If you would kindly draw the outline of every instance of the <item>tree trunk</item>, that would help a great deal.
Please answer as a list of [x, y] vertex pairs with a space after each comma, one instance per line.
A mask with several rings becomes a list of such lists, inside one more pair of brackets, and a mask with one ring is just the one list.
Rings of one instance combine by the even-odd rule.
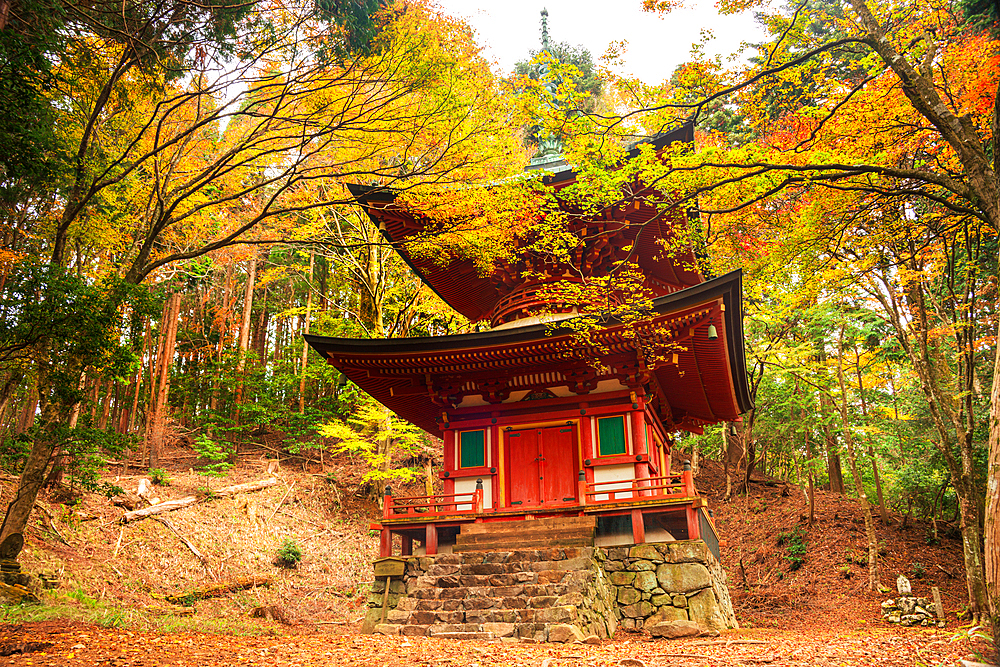
[[267, 309], [267, 303], [266, 301], [267, 293], [265, 289], [264, 297], [257, 302], [262, 307], [257, 321], [254, 348], [260, 365], [265, 366], [267, 362], [266, 354], [267, 352], [267, 333], [270, 320], [270, 315]]
[[170, 382], [170, 372], [174, 355], [181, 299], [180, 294], [176, 293], [170, 296], [165, 307], [165, 317], [157, 369], [156, 395], [151, 416], [151, 425], [148, 445], [149, 451], [149, 468], [158, 468], [160, 456], [164, 442]]
[[808, 503], [809, 509], [807, 526], [811, 527], [814, 523], [815, 519], [815, 485], [813, 467], [813, 450], [811, 438], [811, 429], [808, 425], [809, 423], [806, 419], [806, 411], [804, 405], [801, 409], [801, 417], [803, 425], [807, 425], [804, 432], [805, 440], [806, 463], [808, 479]]
[[825, 417], [832, 406], [832, 400], [824, 394], [821, 394], [820, 399], [822, 412], [824, 416], [823, 432], [824, 436], [824, 444], [827, 460], [828, 474], [830, 489], [833, 493], [844, 494], [845, 488], [841, 464], [837, 447], [836, 439]]
[[746, 459], [746, 454], [743, 441], [735, 426], [735, 422], [723, 422], [724, 457], [727, 487], [725, 498], [730, 498], [733, 493], [739, 492], [740, 488], [733, 488], [732, 480], [739, 472]]
[[[876, 489], [880, 514], [883, 525], [889, 525], [890, 521], [885, 505], [878, 468], [877, 460], [869, 435], [868, 442], [868, 452], [871, 459], [874, 481]], [[861, 368], [861, 357], [856, 341], [853, 347], [855, 359], [855, 368], [862, 411], [862, 416], [866, 426], [868, 422], [868, 416], [867, 403], [864, 391], [863, 375]]]
[[[8, 507], [0, 534], [0, 543], [14, 533], [22, 535], [39, 492], [45, 480], [45, 474], [53, 449], [53, 444], [44, 433], [38, 433], [33, 442], [32, 447], [20, 478], [17, 495]], [[55, 406], [46, 401], [42, 417], [43, 425], [54, 420]], [[37, 386], [43, 386], [42, 382]]]
[[236, 399], [237, 411], [243, 402], [244, 382], [244, 375], [246, 364], [246, 358], [249, 347], [249, 338], [254, 288], [256, 280], [256, 274], [257, 262], [255, 254], [249, 259], [248, 274], [244, 294], [242, 314], [238, 342], [237, 377]]
[[863, 485], [862, 479], [858, 468], [848, 416], [846, 384], [844, 380], [843, 363], [843, 343], [844, 329], [842, 326], [838, 343], [838, 353], [837, 367], [840, 390], [840, 407], [841, 419], [843, 426], [844, 440], [854, 484], [862, 509], [868, 542], [869, 591], [877, 591], [879, 586], [878, 571], [878, 549], [872, 514]]
[[[315, 251], [310, 251], [309, 274], [307, 284], [307, 299], [305, 317], [303, 327], [303, 333], [308, 335], [310, 322], [313, 297], [313, 292], [312, 287], [315, 262]], [[301, 374], [299, 388], [299, 413], [304, 415], [305, 405], [306, 377], [309, 344], [303, 339], [302, 355], [301, 358]]]
[[[127, 423], [125, 428], [125, 432], [130, 433], [134, 432], [136, 428], [135, 420], [138, 413], [138, 408], [140, 393], [142, 389], [143, 373], [141, 362], [137, 369], [132, 389], [132, 402], [129, 410]], [[150, 319], [146, 319], [142, 353], [140, 357], [140, 361], [148, 355], [153, 354], [150, 350], [151, 342], [151, 332], [152, 324]]]
[[39, 401], [39, 384], [37, 378], [30, 386], [25, 398], [25, 404], [19, 416], [15, 430], [16, 435], [24, 434], [34, 423]]
[[868, 444], [868, 452], [871, 459], [874, 481], [876, 488], [877, 496], [881, 519], [883, 525], [890, 525], [891, 521], [885, 505], [877, 461], [872, 445]]
[[96, 427], [101, 430], [106, 430], [112, 406], [112, 399], [113, 393], [116, 387], [116, 382], [110, 378], [106, 380], [106, 389], [103, 398], [100, 402], [101, 406], [101, 414]]

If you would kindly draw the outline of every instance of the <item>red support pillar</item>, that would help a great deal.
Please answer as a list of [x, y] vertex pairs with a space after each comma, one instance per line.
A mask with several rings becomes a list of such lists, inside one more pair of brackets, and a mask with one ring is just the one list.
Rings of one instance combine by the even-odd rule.
[[[632, 406], [638, 406], [630, 414], [633, 448], [637, 461], [635, 465], [635, 476], [637, 480], [648, 479], [649, 475], [648, 455], [648, 449], [645, 437], [644, 412], [642, 408], [642, 399], [636, 398]], [[636, 495], [643, 496], [648, 496], [651, 492], [639, 490]], [[639, 486], [648, 486], [648, 482]]]
[[412, 555], [412, 545], [413, 541], [411, 537], [402, 534], [401, 538], [402, 542], [401, 547], [401, 556], [408, 556]]
[[688, 539], [694, 540], [701, 539], [698, 511], [693, 505], [688, 505], [686, 508], [688, 535]]
[[644, 522], [641, 510], [637, 509], [633, 509], [631, 512], [631, 519], [634, 544], [641, 544], [645, 543], [645, 537]]
[[443, 481], [443, 494], [447, 496], [454, 494], [455, 483], [454, 479], [451, 475], [455, 470], [455, 429], [445, 429], [443, 436], [444, 444], [444, 470], [449, 476], [445, 477]]
[[438, 546], [438, 538], [436, 525], [432, 523], [428, 523], [426, 527], [424, 547], [425, 546], [425, 555], [433, 555], [437, 554]]
[[387, 557], [392, 555], [392, 542], [391, 533], [388, 528], [383, 527], [380, 532], [380, 557]]

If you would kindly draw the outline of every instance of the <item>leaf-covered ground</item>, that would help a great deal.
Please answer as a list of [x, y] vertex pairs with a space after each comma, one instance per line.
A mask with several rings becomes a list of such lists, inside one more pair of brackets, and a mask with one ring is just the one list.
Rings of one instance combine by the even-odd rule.
[[0, 626], [0, 663], [13, 665], [58, 666], [108, 665], [112, 667], [263, 665], [279, 667], [348, 666], [395, 667], [399, 665], [485, 667], [492, 665], [554, 667], [570, 666], [689, 667], [713, 665], [870, 666], [959, 665], [959, 659], [972, 657], [974, 647], [965, 639], [956, 639], [954, 634], [920, 630], [876, 630], [848, 633], [825, 630], [821, 619], [803, 619], [801, 632], [756, 629], [726, 634], [717, 639], [647, 640], [638, 635], [626, 635], [600, 645], [500, 644], [484, 642], [374, 636], [309, 634], [274, 637], [256, 637], [183, 633], [142, 633], [78, 623], [56, 621]]
[[[79, 505], [66, 509], [45, 497], [65, 544], [43, 521], [30, 527], [22, 563], [27, 571], [56, 573], [59, 587], [43, 593], [44, 606], [0, 609], [0, 665], [198, 666], [202, 665], [337, 665], [516, 666], [611, 665], [629, 667], [724, 665], [956, 665], [988, 649], [970, 642], [958, 616], [966, 600], [959, 542], [942, 532], [939, 544], [927, 545], [925, 524], [913, 521], [904, 529], [897, 514], [892, 525], [876, 527], [884, 553], [880, 568], [881, 582], [892, 587], [898, 573], [923, 573], [913, 580], [915, 594], [928, 597], [931, 585], [941, 588], [948, 624], [946, 629], [894, 628], [881, 621], [880, 602], [889, 595], [866, 591], [863, 524], [854, 499], [818, 491], [816, 521], [803, 535], [807, 546], [802, 567], [793, 570], [776, 536], [804, 523], [807, 507], [800, 491], [754, 484], [750, 495], [723, 502], [724, 479], [719, 464], [707, 463], [696, 481], [700, 491], [711, 500], [722, 541], [722, 558], [743, 630], [714, 639], [652, 640], [640, 633], [624, 633], [602, 646], [505, 644], [359, 635], [378, 538], [368, 531], [368, 522], [378, 518], [378, 509], [359, 494], [363, 468], [342, 457], [322, 465], [282, 466], [277, 485], [252, 494], [211, 500], [170, 514], [171, 522], [207, 556], [210, 571], [163, 526], [151, 520], [122, 527], [116, 521], [123, 511], [100, 496], [87, 495]], [[193, 608], [175, 608], [162, 598], [212, 584], [257, 575], [270, 577], [272, 585], [197, 602]], [[164, 499], [195, 493], [199, 479], [178, 450], [170, 487], [156, 488]], [[303, 548], [303, 561], [291, 571], [273, 565], [274, 549], [289, 536]], [[218, 486], [258, 479], [265, 474], [266, 459], [243, 460]], [[260, 609], [277, 609], [276, 620], [255, 617]], [[113, 480], [131, 489], [139, 480], [135, 475]], [[14, 492], [9, 483], [0, 497]]]

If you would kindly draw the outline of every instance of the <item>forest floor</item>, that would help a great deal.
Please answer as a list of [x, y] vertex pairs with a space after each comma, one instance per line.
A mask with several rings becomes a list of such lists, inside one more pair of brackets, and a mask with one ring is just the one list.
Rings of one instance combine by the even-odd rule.
[[[283, 458], [276, 485], [253, 493], [213, 499], [205, 487], [216, 488], [267, 477], [268, 451], [249, 448], [225, 478], [206, 478], [192, 470], [198, 464], [192, 451], [180, 447], [166, 455], [170, 486], [153, 487], [161, 501], [195, 494], [201, 502], [166, 514], [175, 529], [206, 558], [203, 564], [168, 527], [150, 518], [122, 526], [118, 521], [124, 510], [97, 494], [83, 494], [74, 506], [44, 496], [40, 502], [50, 510], [56, 531], [43, 515], [30, 527], [21, 560], [25, 572], [51, 574], [58, 587], [41, 593], [42, 604], [0, 608], [0, 665], [957, 665], [989, 650], [958, 617], [964, 609], [965, 586], [959, 541], [940, 534], [940, 543], [928, 546], [927, 525], [895, 515], [891, 526], [876, 524], [881, 548], [880, 577], [893, 594], [867, 592], [866, 537], [857, 502], [825, 491], [816, 491], [816, 515], [812, 527], [806, 527], [808, 507], [800, 490], [793, 486], [751, 484], [750, 493], [723, 503], [724, 479], [718, 465], [706, 462], [695, 482], [715, 510], [722, 556], [742, 629], [717, 638], [651, 641], [643, 632], [623, 632], [603, 645], [494, 644], [431, 639], [359, 636], [371, 579], [371, 561], [377, 556], [377, 535], [369, 530], [379, 511], [374, 503], [359, 495], [364, 467], [346, 456], [320, 462]], [[930, 586], [940, 588], [949, 624], [944, 628], [897, 628], [882, 621], [879, 604], [895, 594], [895, 579], [900, 573], [912, 578], [914, 595], [930, 597]], [[170, 604], [164, 597], [241, 579], [269, 580], [269, 584], [193, 603], [186, 607]], [[793, 569], [786, 546], [778, 543], [778, 535], [801, 527], [806, 548], [801, 568]], [[302, 549], [302, 561], [292, 570], [275, 565], [276, 553], [284, 540], [292, 540]], [[135, 492], [141, 471], [119, 470], [106, 480]], [[0, 502], [8, 502], [13, 492], [13, 480], [4, 481]]]

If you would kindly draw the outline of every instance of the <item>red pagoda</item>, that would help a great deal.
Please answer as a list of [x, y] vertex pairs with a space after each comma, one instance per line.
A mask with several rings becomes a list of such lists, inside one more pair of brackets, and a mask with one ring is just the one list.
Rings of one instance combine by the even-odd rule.
[[[735, 272], [706, 281], [691, 250], [662, 253], [662, 243], [689, 219], [687, 210], [659, 211], [641, 191], [628, 205], [573, 223], [581, 242], [574, 267], [588, 276], [603, 276], [627, 256], [637, 263], [653, 297], [651, 318], [631, 327], [611, 320], [585, 342], [537, 314], [544, 306], [554, 319], [574, 317], [575, 309], [543, 302], [537, 270], [523, 273], [501, 266], [490, 275], [481, 275], [467, 258], [443, 264], [410, 255], [403, 242], [424, 229], [424, 222], [395, 204], [393, 192], [355, 187], [354, 196], [423, 281], [469, 321], [489, 321], [492, 330], [467, 335], [371, 340], [305, 336], [312, 347], [351, 380], [401, 417], [444, 440], [443, 495], [385, 498], [381, 556], [391, 555], [394, 535], [400, 535], [402, 555], [462, 550], [464, 525], [552, 517], [596, 516], [595, 546], [702, 538], [718, 556], [717, 536], [704, 500], [697, 495], [690, 470], [671, 471], [672, 432], [700, 432], [704, 425], [734, 420], [751, 407], [743, 353], [741, 273]], [[575, 172], [566, 168], [547, 174], [544, 181], [557, 191], [575, 182]], [[691, 126], [652, 139], [657, 150], [677, 141], [692, 142]], [[650, 355], [648, 348], [659, 345], [667, 353]], [[552, 280], [565, 280], [564, 273], [549, 271]]]

